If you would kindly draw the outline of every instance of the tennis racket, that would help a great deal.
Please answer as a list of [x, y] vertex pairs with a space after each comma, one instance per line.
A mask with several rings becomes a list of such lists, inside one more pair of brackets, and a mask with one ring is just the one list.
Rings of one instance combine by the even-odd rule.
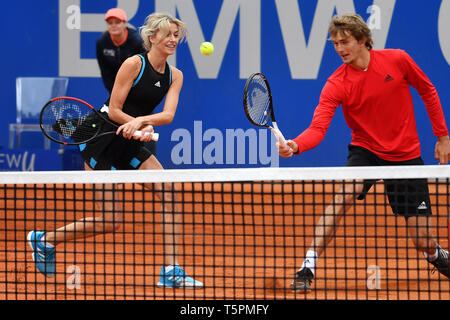
[[[40, 128], [46, 137], [55, 142], [65, 145], [77, 145], [86, 143], [94, 139], [105, 135], [116, 134], [116, 130], [104, 132], [102, 130], [103, 126], [107, 123], [118, 129], [119, 126], [108, 119], [86, 102], [80, 99], [69, 97], [58, 97], [48, 101], [41, 111], [40, 116]], [[159, 137], [159, 133], [152, 133], [152, 140], [157, 141]], [[142, 132], [137, 130], [133, 136], [142, 137]], [[146, 131], [145, 134], [151, 134]]]
[[[262, 73], [253, 73], [248, 79], [244, 88], [243, 102], [245, 114], [251, 123], [257, 126], [269, 128], [278, 140], [279, 144], [286, 145], [286, 141], [276, 122], [273, 105], [271, 91], [267, 78]], [[268, 123], [271, 118], [272, 125], [271, 127]]]

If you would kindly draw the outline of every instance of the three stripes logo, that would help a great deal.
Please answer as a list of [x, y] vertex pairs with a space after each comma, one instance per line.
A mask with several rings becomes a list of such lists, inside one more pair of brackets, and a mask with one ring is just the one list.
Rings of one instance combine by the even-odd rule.
[[390, 76], [388, 73], [384, 81], [385, 82], [389, 82], [393, 80], [395, 79], [391, 77], [393, 76]]
[[427, 208], [427, 206], [425, 202], [426, 201], [422, 201], [422, 202], [418, 207], [417, 209], [422, 210], [426, 210]]
[[161, 87], [160, 81], [159, 81], [155, 83], [154, 86], [159, 87]]

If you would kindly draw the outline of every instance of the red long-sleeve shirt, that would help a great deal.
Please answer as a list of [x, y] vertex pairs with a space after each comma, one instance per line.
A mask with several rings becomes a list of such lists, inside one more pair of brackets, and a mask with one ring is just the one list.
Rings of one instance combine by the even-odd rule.
[[352, 131], [352, 145], [364, 147], [383, 159], [390, 161], [402, 161], [420, 157], [420, 143], [416, 127], [412, 98], [409, 85], [416, 89], [424, 102], [432, 124], [434, 135], [438, 137], [448, 135], [448, 131], [439, 98], [436, 89], [423, 72], [405, 51], [394, 49], [384, 50], [371, 50], [369, 66], [366, 71], [356, 69], [345, 64], [340, 67], [330, 76], [321, 93], [319, 103], [315, 110], [311, 125], [294, 140], [298, 145], [300, 153], [316, 147], [324, 138], [337, 107], [342, 105], [345, 119], [347, 124]]

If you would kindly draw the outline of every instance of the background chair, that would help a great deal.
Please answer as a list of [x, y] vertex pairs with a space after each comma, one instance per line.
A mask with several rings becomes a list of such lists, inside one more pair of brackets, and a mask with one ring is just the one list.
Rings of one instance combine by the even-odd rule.
[[[20, 139], [23, 132], [41, 132], [39, 125], [39, 117], [42, 107], [52, 98], [66, 95], [69, 78], [32, 77], [20, 77], [16, 79], [16, 110], [17, 112], [16, 123], [9, 124], [9, 148], [13, 150], [16, 139], [18, 148], [20, 148], [21, 143]], [[50, 140], [46, 138], [42, 135], [44, 142], [44, 149], [50, 149]]]

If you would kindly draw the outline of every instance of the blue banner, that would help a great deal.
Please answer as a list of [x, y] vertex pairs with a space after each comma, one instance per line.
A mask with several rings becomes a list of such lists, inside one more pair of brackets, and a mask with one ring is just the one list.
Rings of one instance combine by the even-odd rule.
[[63, 157], [61, 153], [56, 150], [28, 149], [18, 149], [10, 150], [0, 149], [0, 171], [52, 171], [63, 170]]
[[[83, 99], [100, 108], [107, 96], [95, 57], [95, 41], [106, 28], [104, 15], [109, 8], [119, 6], [127, 12], [129, 23], [137, 28], [143, 24], [146, 16], [155, 11], [169, 12], [179, 17], [188, 27], [187, 41], [179, 46], [176, 54], [168, 62], [180, 69], [185, 76], [176, 117], [171, 124], [155, 128], [161, 134], [156, 155], [165, 168], [249, 167], [268, 166], [342, 166], [345, 162], [350, 135], [340, 108], [336, 113], [324, 141], [316, 148], [292, 159], [279, 158], [270, 132], [264, 129], [252, 127], [244, 115], [242, 104], [242, 93], [246, 78], [253, 72], [262, 72], [267, 76], [271, 84], [278, 123], [286, 138], [293, 138], [307, 128], [312, 118], [321, 90], [327, 79], [342, 62], [328, 39], [327, 28], [331, 17], [337, 13], [356, 12], [362, 16], [372, 30], [376, 48], [400, 48], [406, 50], [423, 70], [437, 88], [448, 124], [450, 120], [449, 104], [450, 100], [450, 1], [396, 0], [174, 0], [97, 0], [60, 0], [43, 1], [21, 0], [6, 4], [8, 10], [1, 23], [4, 31], [4, 41], [9, 49], [2, 50], [3, 71], [1, 96], [3, 114], [0, 125], [4, 132], [0, 139], [4, 151], [7, 146], [8, 124], [16, 121], [15, 78], [21, 76], [70, 77], [67, 95]], [[425, 107], [416, 91], [412, 89], [422, 153], [426, 164], [434, 164], [434, 146], [436, 142]], [[211, 41], [216, 48], [211, 56], [201, 55], [199, 48], [202, 41]], [[41, 153], [50, 163], [56, 155]], [[162, 105], [155, 110], [161, 112]]]

